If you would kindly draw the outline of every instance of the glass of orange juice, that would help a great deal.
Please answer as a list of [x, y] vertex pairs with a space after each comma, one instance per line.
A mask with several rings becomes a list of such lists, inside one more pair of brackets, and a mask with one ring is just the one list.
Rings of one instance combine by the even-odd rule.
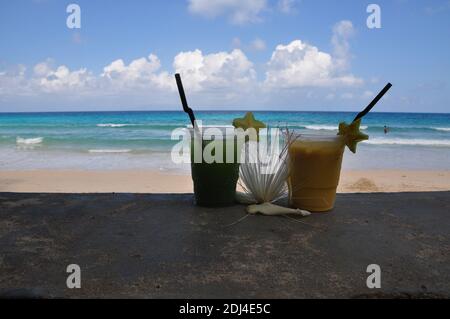
[[336, 190], [339, 182], [342, 160], [345, 146], [345, 142], [343, 136], [333, 135], [301, 135], [289, 145], [289, 164], [290, 174], [288, 182], [289, 188], [289, 202], [292, 207], [308, 210], [314, 212], [324, 212], [333, 209], [336, 196]]

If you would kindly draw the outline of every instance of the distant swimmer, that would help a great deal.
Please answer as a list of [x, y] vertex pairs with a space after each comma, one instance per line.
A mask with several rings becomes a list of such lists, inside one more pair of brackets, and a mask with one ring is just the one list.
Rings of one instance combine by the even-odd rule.
[[389, 131], [388, 127], [385, 125], [384, 128], [384, 134], [387, 134]]

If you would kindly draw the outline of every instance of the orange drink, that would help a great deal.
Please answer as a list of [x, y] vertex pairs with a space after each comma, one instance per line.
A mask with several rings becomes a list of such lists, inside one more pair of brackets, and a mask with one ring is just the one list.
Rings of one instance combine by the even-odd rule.
[[316, 135], [302, 135], [289, 146], [289, 162], [290, 176], [288, 181], [289, 189], [289, 201], [291, 206], [315, 212], [322, 212], [331, 210], [334, 206], [336, 195], [336, 191], [339, 181], [345, 142], [343, 136], [331, 135], [326, 136]]

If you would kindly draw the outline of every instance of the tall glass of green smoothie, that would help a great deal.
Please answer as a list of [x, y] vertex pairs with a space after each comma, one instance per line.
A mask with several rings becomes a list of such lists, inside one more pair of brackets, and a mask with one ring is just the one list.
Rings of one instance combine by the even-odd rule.
[[234, 129], [214, 128], [217, 132], [222, 134], [212, 135], [204, 134], [204, 131], [197, 131], [191, 130], [191, 170], [194, 188], [195, 205], [207, 207], [221, 207], [234, 205], [235, 201], [236, 186], [239, 175], [239, 162], [241, 145], [238, 145], [238, 140], [234, 134], [229, 133]]

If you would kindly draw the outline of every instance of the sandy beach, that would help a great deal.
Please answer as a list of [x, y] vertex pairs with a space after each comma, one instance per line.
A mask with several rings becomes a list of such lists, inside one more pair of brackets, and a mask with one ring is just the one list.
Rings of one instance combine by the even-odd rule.
[[[0, 192], [28, 192], [61, 193], [106, 193], [111, 192], [124, 193], [189, 193], [193, 191], [190, 175], [173, 172], [161, 172], [153, 170], [125, 170], [103, 171], [79, 170], [22, 170], [20, 171], [0, 171]], [[338, 193], [403, 192], [446, 191], [450, 190], [450, 171], [396, 170], [356, 170], [354, 171], [343, 171], [338, 189]]]

